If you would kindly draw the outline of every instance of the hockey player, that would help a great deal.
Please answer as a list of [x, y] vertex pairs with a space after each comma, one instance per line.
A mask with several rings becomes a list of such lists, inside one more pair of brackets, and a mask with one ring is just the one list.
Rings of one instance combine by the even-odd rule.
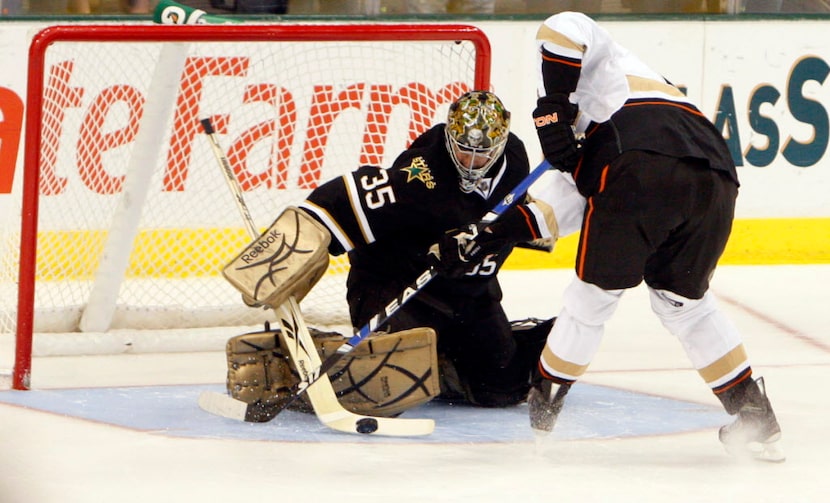
[[[605, 323], [611, 318], [624, 291], [646, 281], [653, 311], [669, 331], [678, 338], [695, 368], [729, 413], [738, 419], [720, 429], [719, 438], [730, 452], [747, 451], [760, 458], [775, 461], [785, 460], [779, 446], [780, 428], [766, 394], [763, 379], [755, 380], [739, 332], [719, 309], [708, 285], [730, 234], [739, 182], [735, 167], [722, 136], [681, 91], [616, 42], [592, 20], [581, 13], [565, 12], [549, 17], [536, 33], [539, 56], [538, 103], [533, 115], [543, 153], [552, 165], [571, 174], [580, 193], [587, 199], [575, 267], [577, 276], [564, 292], [562, 309], [539, 360], [540, 380], [535, 384], [528, 399], [531, 425], [536, 431], [551, 432], [569, 388], [586, 370], [598, 350]], [[575, 139], [584, 132], [584, 143]]]
[[[535, 246], [551, 248], [558, 235], [551, 207], [528, 199], [510, 209], [488, 231], [488, 244], [476, 250], [475, 259], [469, 262], [452, 237], [462, 225], [479, 220], [530, 172], [524, 144], [509, 131], [510, 115], [496, 95], [481, 90], [463, 94], [450, 106], [446, 123], [438, 124], [419, 136], [387, 169], [365, 165], [351, 173], [331, 180], [315, 189], [299, 207], [327, 227], [332, 237], [328, 250], [331, 255], [349, 254], [350, 270], [347, 282], [347, 297], [353, 326], [363, 326], [437, 260], [434, 256], [442, 254], [441, 273], [412, 298], [384, 326], [392, 332], [421, 327], [432, 327], [437, 333], [442, 396], [490, 407], [511, 406], [524, 400], [530, 387], [529, 377], [553, 320], [513, 329], [501, 305], [502, 292], [496, 275], [516, 243], [533, 242]], [[430, 246], [438, 242], [443, 246], [429, 253]]]

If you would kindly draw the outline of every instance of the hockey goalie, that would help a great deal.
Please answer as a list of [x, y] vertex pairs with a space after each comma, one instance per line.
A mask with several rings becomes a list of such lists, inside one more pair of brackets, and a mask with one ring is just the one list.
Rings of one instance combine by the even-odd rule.
[[[527, 154], [521, 141], [509, 131], [510, 115], [498, 97], [484, 90], [463, 93], [449, 107], [447, 120], [422, 133], [389, 167], [361, 166], [347, 174], [329, 180], [314, 189], [302, 203], [277, 219], [285, 239], [277, 240], [277, 233], [264, 233], [225, 269], [225, 275], [243, 294], [249, 303], [277, 306], [288, 297], [302, 298], [326, 268], [327, 255], [349, 254], [350, 271], [347, 283], [347, 298], [353, 327], [364, 326], [428, 271], [430, 280], [378, 327], [392, 343], [380, 344], [384, 339], [371, 336], [356, 357], [367, 360], [349, 363], [349, 372], [333, 380], [339, 392], [350, 391], [364, 377], [370, 388], [389, 397], [370, 393], [365, 404], [374, 413], [394, 414], [434, 397], [486, 407], [508, 407], [525, 401], [534, 369], [553, 319], [510, 322], [501, 304], [502, 290], [496, 275], [515, 246], [529, 245], [549, 252], [559, 234], [553, 203], [512, 192], [529, 174]], [[425, 384], [415, 396], [406, 394], [416, 379], [393, 380], [380, 374], [371, 359], [385, 358], [386, 347], [408, 348], [399, 356], [406, 371]], [[505, 198], [513, 204], [495, 221], [479, 229], [480, 219]], [[251, 393], [244, 400], [281, 400], [278, 392], [269, 382], [268, 398]], [[410, 401], [393, 407], [369, 405], [383, 400], [387, 403], [405, 396]], [[434, 354], [438, 360], [438, 372], [425, 373]], [[398, 382], [402, 389], [388, 387]], [[271, 379], [264, 371], [258, 375]]]

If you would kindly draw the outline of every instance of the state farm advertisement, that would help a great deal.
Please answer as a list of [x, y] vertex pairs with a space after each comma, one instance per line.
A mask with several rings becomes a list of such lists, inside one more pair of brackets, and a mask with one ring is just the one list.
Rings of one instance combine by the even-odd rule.
[[[795, 217], [825, 217], [830, 215], [830, 168], [827, 164], [830, 94], [826, 81], [830, 68], [830, 47], [826, 43], [826, 23], [821, 21], [599, 21], [622, 43], [696, 99], [702, 110], [722, 132], [730, 148], [743, 184], [738, 203], [738, 218]], [[249, 177], [241, 179], [249, 191], [261, 186], [308, 189], [327, 177], [326, 163], [385, 163], [425, 126], [395, 124], [417, 114], [429, 123], [443, 120], [447, 100], [460, 89], [452, 77], [433, 80], [433, 72], [425, 69], [417, 82], [390, 82], [386, 75], [371, 75], [347, 91], [328, 89], [323, 85], [301, 88], [269, 85], [290, 71], [290, 61], [278, 63], [279, 68], [259, 68], [264, 77], [259, 84], [239, 88], [239, 97], [219, 96], [212, 83], [248, 71], [236, 64], [249, 57], [243, 52], [218, 58], [208, 52], [166, 72], [174, 79], [160, 90], [170, 107], [168, 120], [159, 126], [177, 132], [149, 150], [164, 158], [165, 174], [154, 189], [185, 198], [194, 183], [214, 183], [197, 179], [195, 164], [213, 162], [197, 152], [208, 152], [199, 134], [197, 116], [213, 116], [230, 158], [244, 157]], [[131, 117], [153, 100], [147, 84], [135, 84], [153, 76], [143, 74], [163, 64], [158, 55], [146, 56], [132, 49], [123, 54], [136, 82], [104, 85], [93, 73], [79, 73], [76, 60], [57, 57], [44, 68], [48, 88], [58, 96], [43, 116], [52, 126], [41, 138], [45, 162], [41, 189], [58, 193], [76, 186], [94, 195], [119, 192], [124, 174], [111, 171], [109, 160], [125, 153], [139, 139]], [[475, 23], [488, 35], [492, 48], [492, 86], [513, 113], [513, 130], [526, 142], [532, 163], [540, 156], [530, 117], [535, 101], [534, 37], [537, 21], [496, 21]], [[28, 41], [45, 23], [0, 23], [0, 94], [0, 201], [20, 180], [22, 171]], [[363, 128], [353, 133], [350, 145], [335, 146], [325, 143], [334, 127], [355, 127], [322, 115], [330, 107], [341, 107], [332, 118], [355, 113], [351, 103], [372, 102], [359, 119], [366, 123], [369, 113], [386, 114], [379, 129]], [[241, 109], [268, 109], [272, 119], [239, 121]], [[258, 149], [259, 139], [272, 134], [282, 138], [277, 148]], [[323, 82], [330, 63], [324, 63], [312, 81]], [[312, 110], [311, 116], [291, 116], [291, 109]], [[383, 137], [391, 130], [408, 131], [402, 138]], [[399, 59], [388, 65], [420, 65], [424, 63]], [[99, 67], [126, 62], [110, 63], [101, 54]], [[332, 55], [308, 54], [305, 59], [324, 58]]]
[[[30, 58], [35, 69], [25, 91], [32, 92], [33, 114], [41, 126], [27, 150], [23, 150], [24, 99], [19, 91], [5, 87], [2, 154], [5, 163], [0, 181], [0, 193], [9, 194], [20, 182], [25, 152], [39, 152], [39, 210], [45, 221], [58, 222], [91, 199], [90, 207], [108, 206], [124, 192], [131, 183], [149, 210], [164, 205], [171, 225], [228, 226], [236, 219], [223, 178], [200, 126], [202, 118], [210, 120], [258, 222], [269, 222], [285, 205], [297, 202], [311, 189], [328, 179], [363, 165], [387, 165], [417, 136], [446, 116], [448, 104], [471, 87], [475, 77], [475, 56], [470, 43], [440, 42], [444, 49], [432, 49], [439, 44], [418, 42], [411, 48], [393, 41], [385, 51], [367, 51], [369, 44], [268, 42], [226, 43], [207, 42], [131, 43], [49, 42], [48, 51]], [[108, 226], [108, 211], [87, 211], [84, 218], [86, 226]], [[165, 28], [179, 33], [185, 27]], [[404, 59], [408, 66], [393, 68]], [[448, 58], [441, 60], [435, 50]]]

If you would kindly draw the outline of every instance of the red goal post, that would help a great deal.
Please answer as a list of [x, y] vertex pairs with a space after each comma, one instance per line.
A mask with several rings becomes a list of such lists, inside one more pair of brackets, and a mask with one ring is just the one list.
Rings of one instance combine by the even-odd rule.
[[[15, 333], [15, 359], [11, 387], [26, 390], [30, 385], [34, 333], [113, 333], [254, 326], [269, 318], [267, 312], [245, 307], [236, 291], [221, 278], [220, 268], [248, 242], [248, 236], [198, 121], [211, 118], [258, 227], [265, 229], [285, 206], [300, 202], [317, 184], [366, 164], [386, 166], [419, 134], [444, 119], [447, 105], [465, 90], [490, 88], [490, 46], [485, 34], [473, 26], [453, 24], [358, 24], [243, 24], [182, 26], [112, 25], [50, 26], [34, 36], [29, 53], [24, 165], [2, 207], [20, 209], [0, 222], [0, 293], [3, 297], [0, 333]], [[344, 285], [346, 262], [339, 259], [301, 305], [310, 324], [348, 324]]]

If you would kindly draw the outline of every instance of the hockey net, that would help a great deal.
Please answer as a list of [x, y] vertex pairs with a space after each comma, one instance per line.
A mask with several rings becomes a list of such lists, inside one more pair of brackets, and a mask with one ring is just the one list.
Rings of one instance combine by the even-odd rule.
[[[95, 25], [52, 26], [36, 34], [31, 45], [27, 96], [24, 167], [16, 170], [11, 194], [2, 194], [0, 241], [2, 247], [0, 328], [4, 334], [15, 333], [16, 353], [12, 387], [23, 389], [29, 386], [33, 335], [44, 333], [87, 333], [114, 334], [124, 331], [158, 331], [259, 325], [270, 313], [243, 305], [239, 293], [220, 276], [221, 268], [251, 240], [198, 121], [210, 118], [244, 192], [244, 198], [258, 227], [264, 230], [286, 206], [299, 203], [316, 185], [364, 164], [386, 166], [421, 132], [444, 119], [448, 104], [464, 90], [489, 87], [489, 45], [484, 34], [472, 26], [439, 24], [400, 24], [240, 25], [187, 26]], [[344, 288], [347, 263], [340, 257], [301, 305], [310, 325], [349, 324]]]

